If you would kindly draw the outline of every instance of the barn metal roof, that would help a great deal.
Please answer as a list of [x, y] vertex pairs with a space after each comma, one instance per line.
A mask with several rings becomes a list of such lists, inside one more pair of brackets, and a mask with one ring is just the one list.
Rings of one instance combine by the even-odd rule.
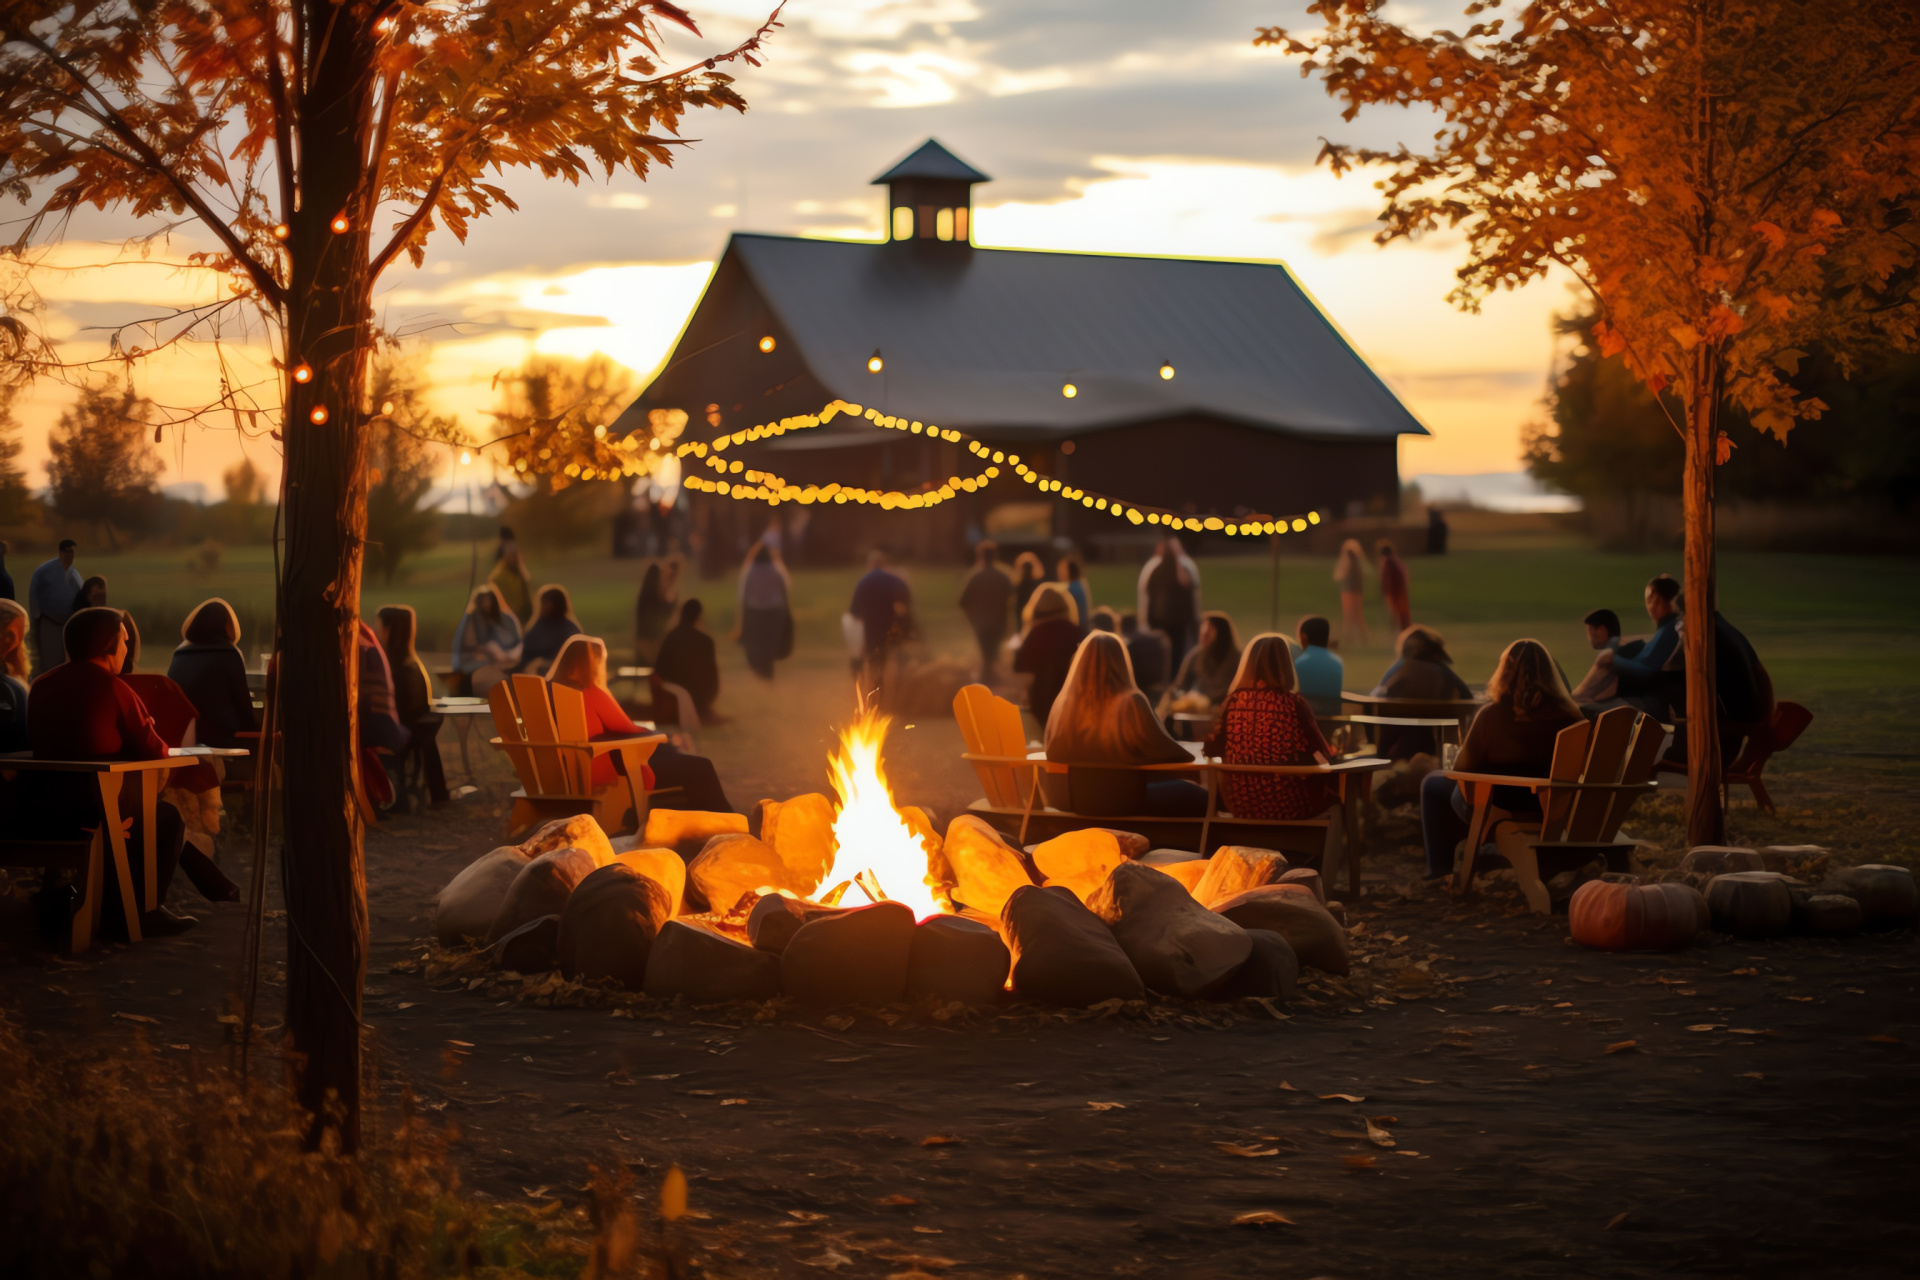
[[[816, 379], [838, 397], [948, 427], [1043, 439], [1188, 414], [1203, 414], [1289, 434], [1361, 440], [1428, 434], [1281, 264], [991, 249], [923, 254], [916, 247], [735, 233], [729, 246]], [[883, 356], [883, 373], [870, 374], [866, 363], [877, 348]], [[1176, 376], [1162, 379], [1161, 364], [1171, 363]]]
[[898, 180], [913, 179], [947, 180], [977, 183], [990, 181], [988, 176], [961, 160], [936, 140], [930, 139], [872, 181], [872, 185], [888, 184]]

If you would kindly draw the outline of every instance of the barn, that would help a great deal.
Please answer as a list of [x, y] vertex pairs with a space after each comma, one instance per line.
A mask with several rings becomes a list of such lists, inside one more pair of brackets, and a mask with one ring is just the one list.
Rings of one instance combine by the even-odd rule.
[[[1091, 557], [1134, 554], [1157, 530], [1114, 515], [1096, 493], [1145, 511], [1201, 520], [1397, 509], [1397, 438], [1428, 433], [1280, 263], [975, 248], [971, 241], [973, 187], [989, 179], [931, 139], [874, 180], [888, 189], [888, 241], [872, 243], [735, 233], [664, 368], [615, 424], [615, 431], [642, 430], [658, 410], [686, 413], [685, 443], [735, 437], [727, 466], [778, 476], [789, 486], [929, 494], [980, 467], [955, 432], [1022, 459], [1033, 480], [1011, 472], [946, 501], [909, 509], [858, 502], [768, 503], [765, 489], [684, 493], [696, 542], [710, 568], [735, 560], [772, 520], [781, 523], [790, 557], [820, 563], [848, 560], [876, 547], [913, 559], [956, 559], [984, 535], [1008, 545], [1073, 546]], [[753, 427], [816, 415], [834, 401], [862, 406], [811, 429], [761, 433]]]

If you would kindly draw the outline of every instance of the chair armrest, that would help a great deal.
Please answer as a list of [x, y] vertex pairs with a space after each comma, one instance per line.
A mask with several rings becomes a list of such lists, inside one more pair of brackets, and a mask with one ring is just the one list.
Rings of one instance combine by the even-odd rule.
[[590, 740], [584, 743], [559, 743], [554, 745], [566, 747], [584, 747], [590, 749], [595, 758], [605, 754], [627, 748], [643, 746], [655, 747], [667, 741], [666, 734], [657, 734], [613, 739]]
[[1445, 776], [1456, 781], [1489, 783], [1499, 785], [1524, 787], [1536, 791], [1543, 787], [1580, 785], [1574, 780], [1568, 780], [1447, 770], [1443, 772]]

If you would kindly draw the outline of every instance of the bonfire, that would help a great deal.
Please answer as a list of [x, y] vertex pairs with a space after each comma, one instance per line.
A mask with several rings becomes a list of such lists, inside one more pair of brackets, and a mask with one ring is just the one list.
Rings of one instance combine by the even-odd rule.
[[830, 761], [830, 777], [839, 802], [833, 826], [835, 857], [821, 883], [826, 888], [822, 901], [838, 902], [850, 887], [856, 887], [872, 902], [891, 900], [909, 908], [920, 921], [949, 910], [936, 895], [939, 885], [929, 872], [927, 850], [902, 813], [896, 808], [881, 765], [880, 753], [891, 720], [866, 707], [855, 722], [842, 732], [840, 745]]

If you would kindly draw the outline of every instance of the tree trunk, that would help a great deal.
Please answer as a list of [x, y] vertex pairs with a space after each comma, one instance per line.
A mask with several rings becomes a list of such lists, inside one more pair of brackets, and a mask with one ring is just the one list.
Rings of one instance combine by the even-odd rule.
[[1717, 606], [1714, 511], [1714, 487], [1723, 363], [1717, 346], [1702, 342], [1694, 351], [1693, 383], [1687, 409], [1687, 431], [1684, 479], [1684, 650], [1686, 685], [1688, 784], [1686, 832], [1690, 846], [1723, 844], [1725, 835], [1721, 788], [1723, 765], [1720, 748], [1715, 661], [1715, 610]]
[[284, 431], [286, 467], [286, 549], [279, 610], [282, 644], [279, 691], [285, 785], [284, 864], [289, 933], [286, 1023], [296, 1062], [298, 1101], [313, 1115], [312, 1143], [333, 1130], [344, 1150], [357, 1147], [361, 1098], [361, 1007], [368, 943], [362, 828], [355, 797], [357, 649], [365, 519], [365, 424], [361, 402], [370, 309], [365, 267], [368, 230], [356, 216], [343, 234], [329, 226], [336, 214], [356, 212], [371, 53], [343, 9], [325, 0], [305, 0], [304, 17], [313, 53], [298, 119], [300, 210], [288, 215], [291, 271], [286, 339], [288, 368], [309, 367], [312, 381], [290, 380]]

